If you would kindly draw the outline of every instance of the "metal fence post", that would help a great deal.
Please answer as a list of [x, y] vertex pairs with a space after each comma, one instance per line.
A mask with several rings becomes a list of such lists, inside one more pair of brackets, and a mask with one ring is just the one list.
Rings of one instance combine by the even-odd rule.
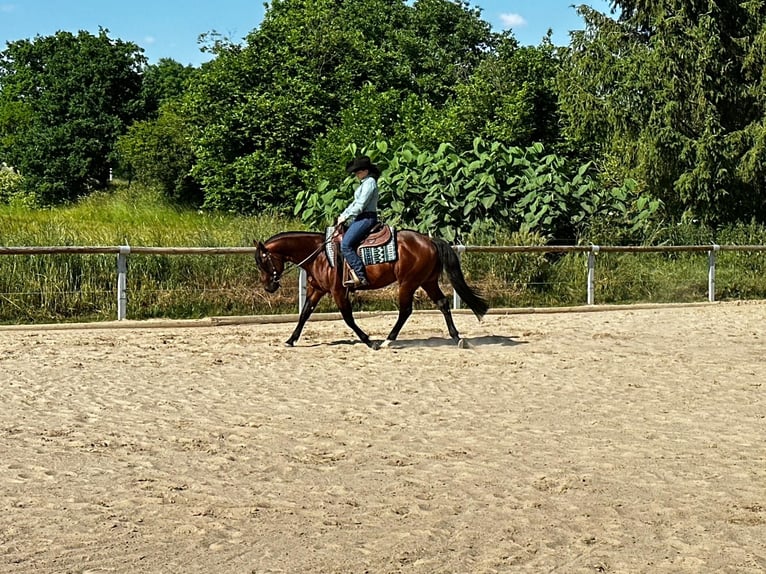
[[[453, 289], [453, 309], [461, 309], [461, 300], [456, 290]], [[459, 245], [454, 248], [457, 254], [459, 260], [462, 260], [462, 256], [466, 249], [464, 245]]]
[[119, 246], [117, 265], [118, 276], [117, 281], [117, 321], [126, 319], [127, 301], [127, 257], [130, 252], [130, 245]]
[[720, 250], [720, 246], [713, 243], [712, 248], [709, 252], [708, 290], [708, 298], [709, 302], [715, 302], [715, 287], [716, 265], [716, 253]]
[[298, 286], [298, 314], [301, 314], [306, 302], [307, 280], [307, 275], [305, 270], [301, 268], [299, 273]]
[[594, 305], [595, 279], [595, 261], [596, 255], [599, 251], [600, 247], [596, 245], [592, 245], [591, 250], [588, 254], [587, 290], [587, 305]]

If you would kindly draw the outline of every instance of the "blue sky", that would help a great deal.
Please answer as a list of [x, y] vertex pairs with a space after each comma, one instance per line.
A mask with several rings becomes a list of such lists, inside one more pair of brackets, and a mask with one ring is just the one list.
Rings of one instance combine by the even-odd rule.
[[[214, 30], [238, 43], [242, 41], [244, 36], [259, 25], [264, 13], [263, 0], [224, 0], [195, 2], [183, 0], [0, 0], [0, 50], [4, 50], [8, 41], [51, 35], [60, 30], [74, 32], [85, 30], [95, 34], [100, 27], [108, 29], [110, 37], [133, 42], [143, 48], [151, 64], [163, 57], [172, 58], [184, 64], [198, 65], [210, 57], [199, 50], [198, 38], [200, 34]], [[569, 43], [569, 31], [584, 27], [572, 4], [587, 4], [605, 13], [609, 13], [610, 0], [474, 0], [469, 3], [482, 9], [482, 17], [497, 30], [511, 29], [521, 44], [537, 45], [550, 27], [553, 31], [554, 43], [564, 45]]]

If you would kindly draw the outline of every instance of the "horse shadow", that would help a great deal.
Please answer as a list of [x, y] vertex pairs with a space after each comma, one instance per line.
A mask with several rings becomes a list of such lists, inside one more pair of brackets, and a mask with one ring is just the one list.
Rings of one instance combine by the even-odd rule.
[[[388, 349], [425, 348], [459, 347], [450, 337], [430, 337], [425, 338], [398, 339], [387, 346]], [[478, 349], [484, 347], [511, 347], [526, 343], [526, 341], [519, 340], [515, 340], [511, 337], [504, 336], [490, 335], [491, 336], [468, 337], [463, 337], [464, 348], [473, 349]], [[329, 345], [334, 346], [364, 344], [357, 340], [346, 339], [331, 342]]]

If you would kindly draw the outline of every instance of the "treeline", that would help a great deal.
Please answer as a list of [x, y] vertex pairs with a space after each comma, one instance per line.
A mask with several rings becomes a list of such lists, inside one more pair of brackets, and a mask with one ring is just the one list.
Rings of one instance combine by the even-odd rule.
[[615, 0], [610, 16], [581, 5], [584, 30], [573, 34], [569, 47], [556, 47], [546, 38], [536, 47], [520, 46], [510, 32], [496, 33], [467, 2], [444, 0], [352, 0], [277, 0], [269, 4], [263, 22], [239, 44], [210, 35], [205, 46], [215, 57], [196, 69], [167, 59], [148, 66], [140, 46], [109, 37], [109, 31], [65, 33], [10, 42], [0, 56], [0, 169], [0, 201], [44, 205], [70, 201], [106, 186], [110, 175], [157, 186], [172, 200], [204, 209], [241, 213], [295, 213], [312, 227], [327, 224], [350, 193], [351, 181], [341, 169], [354, 154], [367, 153], [384, 169], [381, 186], [387, 219], [455, 239], [488, 228], [537, 233], [551, 240], [576, 241], [608, 228], [613, 240], [643, 241], [659, 223], [697, 220], [714, 228], [741, 222], [766, 221], [766, 0]]

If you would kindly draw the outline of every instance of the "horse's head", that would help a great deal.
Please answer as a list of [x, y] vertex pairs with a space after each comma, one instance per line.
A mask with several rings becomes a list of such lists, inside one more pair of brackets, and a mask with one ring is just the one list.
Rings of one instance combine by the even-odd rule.
[[262, 242], [258, 241], [256, 244], [256, 249], [255, 260], [260, 270], [261, 280], [265, 290], [270, 293], [275, 292], [280, 286], [281, 277], [284, 270], [284, 262], [281, 256], [271, 253], [268, 249]]

